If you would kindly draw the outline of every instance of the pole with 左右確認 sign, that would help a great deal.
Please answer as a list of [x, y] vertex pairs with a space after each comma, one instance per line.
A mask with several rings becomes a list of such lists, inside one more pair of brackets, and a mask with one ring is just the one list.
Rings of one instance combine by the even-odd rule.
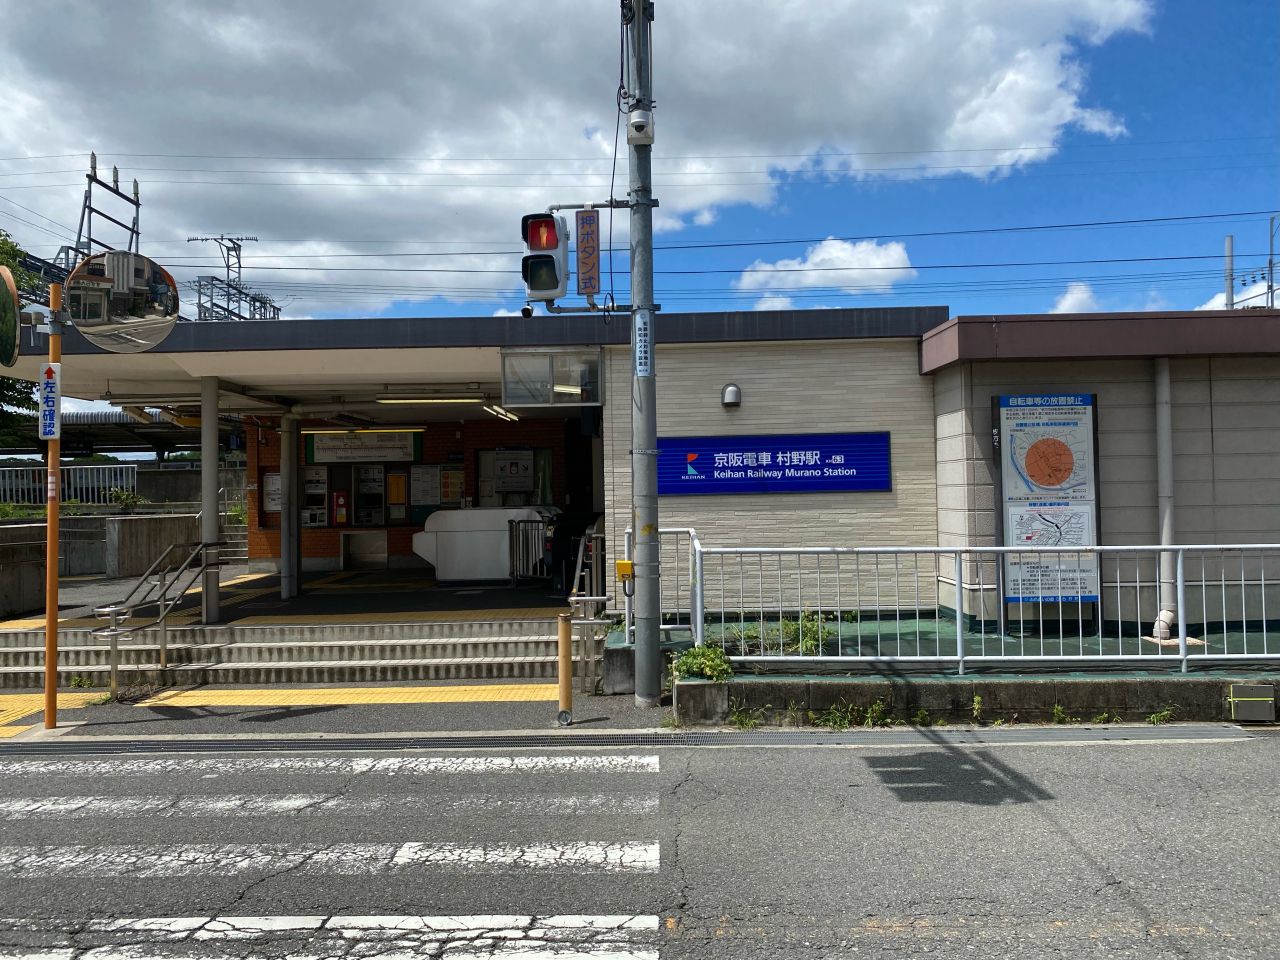
[[659, 441], [658, 476], [658, 495], [738, 494], [859, 491], [888, 491], [892, 489], [889, 432], [858, 433], [663, 438]]

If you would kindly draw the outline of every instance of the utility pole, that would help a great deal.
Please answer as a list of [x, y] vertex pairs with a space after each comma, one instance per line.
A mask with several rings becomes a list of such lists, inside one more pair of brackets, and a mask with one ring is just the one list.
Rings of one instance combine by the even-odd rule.
[[632, 409], [632, 478], [635, 597], [635, 698], [638, 706], [658, 706], [661, 698], [661, 613], [660, 546], [657, 489], [657, 432], [654, 333], [654, 311], [652, 212], [652, 174], [653, 112], [650, 44], [653, 0], [622, 0], [621, 11], [626, 41], [630, 224], [630, 245], [633, 369]]
[[1227, 235], [1225, 239], [1225, 261], [1224, 270], [1225, 292], [1225, 309], [1230, 310], [1234, 309], [1234, 268], [1233, 245], [1233, 235]]

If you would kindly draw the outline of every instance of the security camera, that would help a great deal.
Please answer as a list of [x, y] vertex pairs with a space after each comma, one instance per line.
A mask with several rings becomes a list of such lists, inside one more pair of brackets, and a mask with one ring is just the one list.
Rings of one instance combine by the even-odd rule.
[[628, 115], [628, 125], [627, 144], [632, 145], [649, 145], [654, 144], [653, 115], [651, 110], [638, 108], [631, 111]]
[[521, 308], [521, 316], [527, 319], [532, 318], [533, 314], [533, 310], [531, 306], [527, 305]]

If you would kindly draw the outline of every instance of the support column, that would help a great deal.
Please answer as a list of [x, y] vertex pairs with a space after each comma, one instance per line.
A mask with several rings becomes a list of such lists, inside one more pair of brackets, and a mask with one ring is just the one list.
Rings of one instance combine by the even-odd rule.
[[[200, 534], [202, 542], [211, 543], [220, 540], [219, 466], [219, 432], [218, 427], [219, 381], [218, 377], [201, 377], [201, 529]], [[205, 571], [202, 586], [202, 620], [207, 624], [220, 622], [220, 599], [219, 570], [215, 567]], [[217, 561], [217, 548], [206, 550], [208, 560]]]
[[281, 599], [290, 599], [298, 595], [299, 549], [299, 516], [300, 506], [298, 498], [300, 419], [296, 416], [286, 414], [281, 420], [280, 461], [281, 511], [280, 530], [280, 575]]
[[[1158, 519], [1160, 545], [1173, 545], [1176, 541], [1174, 518], [1173, 455], [1170, 364], [1168, 358], [1156, 358], [1154, 363]], [[1160, 613], [1154, 634], [1162, 639], [1168, 637], [1177, 618], [1176, 567], [1176, 553], [1160, 553], [1159, 569], [1160, 577], [1159, 599]]]

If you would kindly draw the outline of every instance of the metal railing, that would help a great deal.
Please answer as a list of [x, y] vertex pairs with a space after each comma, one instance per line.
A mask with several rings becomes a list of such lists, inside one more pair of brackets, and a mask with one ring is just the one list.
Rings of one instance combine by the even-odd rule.
[[[579, 541], [579, 547], [574, 572], [570, 583], [569, 596], [571, 604], [586, 603], [580, 598], [600, 598], [604, 591], [605, 575], [605, 565], [604, 534], [585, 532]], [[591, 601], [587, 614], [594, 617], [602, 612], [605, 601], [598, 599]]]
[[[665, 632], [690, 631], [695, 620], [694, 613], [695, 596], [694, 591], [698, 537], [694, 528], [659, 528], [661, 602], [661, 630]], [[624, 630], [629, 643], [634, 635], [633, 596], [624, 594]], [[634, 550], [633, 529], [628, 526], [624, 532], [624, 559], [632, 561]]]
[[849, 548], [704, 548], [694, 536], [692, 544], [694, 642], [719, 644], [732, 659], [786, 661], [954, 661], [962, 674], [968, 661], [1174, 661], [1185, 672], [1189, 661], [1280, 658], [1280, 544], [1005, 548], [889, 547]]
[[528, 520], [517, 520], [513, 519], [508, 521], [509, 531], [509, 553], [510, 573], [513, 587], [518, 586], [521, 579], [542, 579], [550, 576], [543, 554], [548, 521], [544, 519]]
[[[137, 464], [103, 464], [60, 467], [60, 502], [74, 501], [89, 504], [109, 504], [111, 489], [118, 488], [133, 494], [136, 489]], [[46, 500], [47, 470], [43, 467], [0, 467], [0, 502], [19, 504], [44, 504]]]
[[[139, 579], [123, 600], [93, 608], [94, 616], [108, 621], [108, 625], [91, 631], [93, 636], [108, 640], [110, 645], [110, 694], [113, 699], [118, 697], [118, 641], [132, 639], [135, 632], [158, 627], [159, 639], [159, 668], [167, 668], [168, 615], [194, 585], [201, 580], [205, 571], [222, 567], [217, 550], [224, 542], [209, 543], [193, 542], [170, 544]], [[128, 621], [148, 607], [156, 607], [156, 619], [136, 626], [122, 625], [121, 620]], [[175, 551], [189, 551], [177, 564], [168, 562]]]

